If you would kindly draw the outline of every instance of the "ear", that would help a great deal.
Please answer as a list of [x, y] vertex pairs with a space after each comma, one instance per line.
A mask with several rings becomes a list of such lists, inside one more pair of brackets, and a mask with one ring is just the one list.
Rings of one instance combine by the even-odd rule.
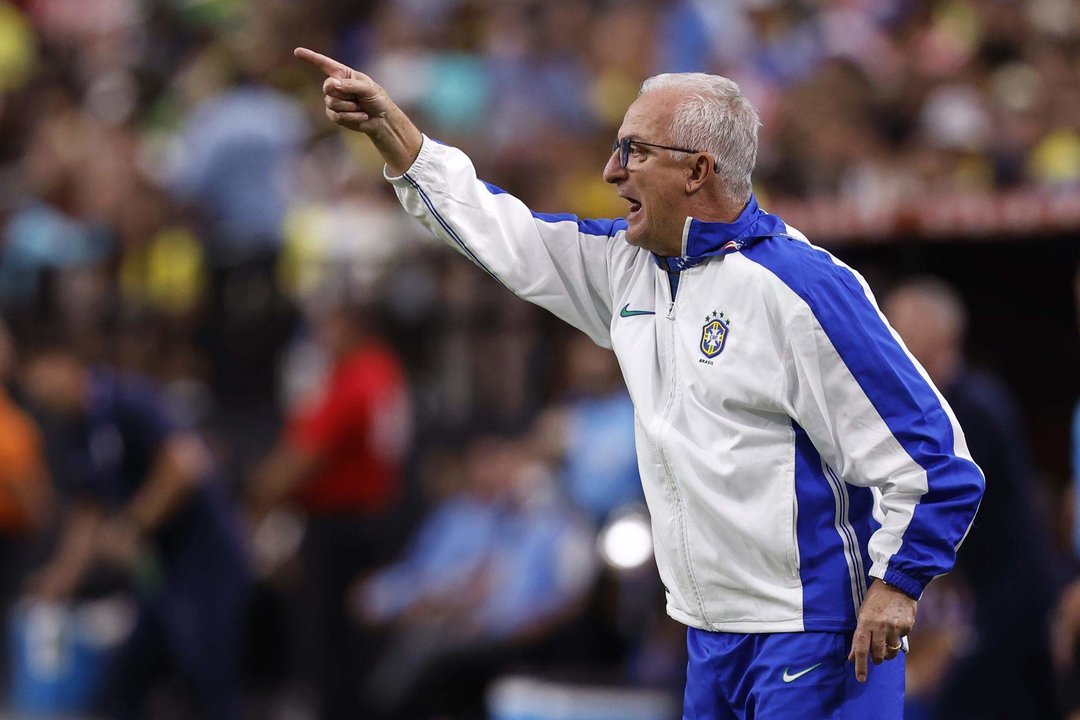
[[706, 153], [698, 153], [694, 158], [692, 163], [689, 167], [689, 172], [687, 177], [685, 189], [688, 194], [693, 194], [700, 190], [712, 176], [713, 172], [713, 161], [711, 156]]

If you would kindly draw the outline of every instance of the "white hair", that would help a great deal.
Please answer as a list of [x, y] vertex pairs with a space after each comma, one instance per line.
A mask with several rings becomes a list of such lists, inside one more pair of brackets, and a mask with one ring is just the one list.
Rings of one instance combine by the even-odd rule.
[[745, 97], [736, 83], [725, 77], [701, 73], [664, 73], [648, 78], [642, 83], [639, 94], [667, 88], [678, 88], [688, 92], [688, 96], [675, 107], [671, 126], [672, 144], [713, 155], [717, 172], [726, 187], [728, 198], [735, 203], [746, 203], [752, 191], [751, 177], [756, 161], [759, 128], [761, 124], [757, 110]]

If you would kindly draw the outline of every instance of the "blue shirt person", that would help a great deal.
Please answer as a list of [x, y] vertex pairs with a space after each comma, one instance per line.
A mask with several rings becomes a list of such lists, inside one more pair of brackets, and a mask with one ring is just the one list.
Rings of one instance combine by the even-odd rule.
[[372, 702], [390, 717], [421, 717], [426, 712], [447, 712], [466, 697], [476, 678], [488, 676], [542, 639], [578, 610], [592, 582], [595, 570], [588, 527], [558, 494], [555, 479], [522, 443], [488, 438], [472, 442], [468, 451], [468, 487], [442, 501], [425, 517], [402, 559], [365, 580], [360, 593], [360, 611], [366, 621], [393, 629], [393, 640], [365, 685]]
[[26, 373], [28, 391], [45, 410], [63, 420], [65, 468], [75, 499], [54, 557], [34, 579], [31, 589], [37, 596], [56, 600], [74, 597], [95, 569], [107, 568], [127, 578], [139, 610], [134, 630], [120, 652], [102, 698], [110, 717], [141, 717], [146, 694], [165, 666], [174, 666], [195, 691], [193, 701], [208, 719], [237, 717], [235, 693], [243, 613], [250, 578], [225, 489], [201, 440], [169, 419], [163, 399], [149, 382], [86, 366], [70, 349], [58, 344], [31, 354]]

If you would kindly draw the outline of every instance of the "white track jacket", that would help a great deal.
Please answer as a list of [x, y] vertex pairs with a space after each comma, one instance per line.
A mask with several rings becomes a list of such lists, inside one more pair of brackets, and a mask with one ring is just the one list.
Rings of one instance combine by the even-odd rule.
[[984, 482], [950, 408], [886, 322], [861, 276], [751, 201], [735, 223], [706, 223], [688, 217], [683, 233], [683, 257], [661, 258], [624, 242], [626, 222], [534, 213], [516, 198], [477, 179], [473, 165], [464, 153], [426, 138], [415, 164], [401, 177], [389, 177], [404, 208], [438, 236], [522, 298], [542, 306], [616, 354], [636, 410], [636, 440], [641, 479], [652, 519], [655, 553], [671, 617], [695, 628], [727, 632], [850, 631], [855, 627], [858, 608], [872, 578], [880, 578], [917, 598], [931, 579], [949, 571], [981, 499]]

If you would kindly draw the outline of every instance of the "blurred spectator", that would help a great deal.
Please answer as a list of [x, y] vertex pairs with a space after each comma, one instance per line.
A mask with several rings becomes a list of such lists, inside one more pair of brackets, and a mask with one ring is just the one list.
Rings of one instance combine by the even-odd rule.
[[297, 177], [304, 194], [295, 198], [285, 219], [283, 252], [277, 269], [279, 280], [299, 303], [315, 301], [333, 294], [354, 295], [367, 292], [387, 275], [388, 265], [417, 247], [418, 238], [410, 219], [402, 216], [384, 182], [367, 174], [369, 158], [356, 152], [356, 144], [347, 137], [330, 137], [315, 143], [297, 163]]
[[30, 591], [44, 601], [76, 598], [97, 564], [125, 576], [140, 605], [136, 625], [111, 673], [104, 695], [110, 718], [145, 718], [147, 696], [159, 676], [171, 666], [194, 690], [195, 709], [188, 708], [189, 715], [225, 719], [238, 717], [238, 666], [248, 574], [232, 507], [209, 454], [198, 437], [174, 425], [154, 387], [147, 382], [85, 365], [65, 344], [47, 341], [30, 351], [25, 372], [27, 387], [34, 399], [65, 424], [66, 471], [72, 478], [78, 497], [64, 525], [55, 555], [31, 580]]
[[550, 471], [533, 459], [524, 443], [484, 437], [471, 443], [466, 452], [466, 486], [463, 492], [449, 495], [428, 514], [401, 560], [367, 580], [360, 593], [360, 611], [365, 622], [392, 627], [392, 638], [365, 685], [379, 711], [392, 718], [423, 718], [439, 712], [478, 717], [484, 688], [495, 675], [527, 660], [559, 625], [578, 613], [593, 576], [594, 558], [589, 534], [573, 512], [560, 500]]
[[[1061, 698], [1068, 720], [1080, 720], [1080, 579], [1074, 579], [1063, 591], [1057, 607], [1050, 636], [1053, 644], [1055, 664], [1061, 683]], [[1080, 556], [1080, 483], [1080, 400], [1078, 398], [1073, 418], [1071, 441], [1072, 497], [1073, 501], [1072, 516], [1072, 530], [1074, 567]], [[1073, 285], [1074, 305], [1078, 331], [1080, 331], [1080, 263], [1074, 272]]]
[[39, 295], [43, 275], [49, 270], [83, 266], [99, 262], [104, 258], [106, 247], [99, 239], [95, 239], [88, 229], [47, 204], [33, 204], [15, 210], [8, 221], [0, 259], [0, 296], [8, 307], [30, 304]]
[[134, 308], [149, 310], [166, 318], [184, 320], [191, 318], [198, 309], [207, 279], [205, 252], [197, 237], [178, 217], [178, 213], [160, 190], [147, 181], [140, 181], [135, 185], [117, 221], [116, 230], [122, 249], [117, 279], [123, 302]]
[[973, 637], [966, 641], [940, 689], [936, 704], [937, 718], [1052, 718], [1057, 716], [1047, 623], [1057, 590], [1055, 579], [1060, 572], [1049, 537], [1036, 519], [1039, 491], [1030, 459], [1026, 433], [1015, 400], [997, 378], [966, 363], [964, 351], [968, 312], [955, 289], [937, 278], [911, 278], [894, 287], [883, 303], [884, 311], [908, 347], [946, 397], [964, 431], [967, 445], [986, 478], [986, 490], [978, 515], [958, 557], [957, 572], [971, 588], [974, 604]]
[[[272, 86], [267, 75], [272, 49], [260, 24], [252, 20], [251, 38], [229, 36], [202, 49], [188, 71], [190, 110], [183, 116], [165, 171], [175, 201], [193, 210], [210, 273], [208, 308], [200, 338], [208, 354], [211, 386], [220, 405], [216, 424], [230, 443], [234, 467], [242, 474], [267, 447], [258, 440], [278, 430], [272, 402], [275, 378], [274, 365], [265, 361], [283, 350], [294, 322], [293, 308], [281, 291], [275, 277], [283, 242], [290, 196], [291, 170], [308, 135], [307, 123], [294, 98]], [[256, 432], [236, 433], [233, 428], [241, 425]], [[176, 247], [191, 256], [192, 248]]]
[[326, 381], [297, 405], [282, 439], [256, 471], [249, 488], [255, 515], [260, 518], [284, 501], [292, 501], [306, 514], [307, 526], [302, 552], [303, 564], [301, 581], [305, 626], [309, 640], [307, 668], [317, 690], [320, 719], [362, 717], [355, 679], [372, 661], [370, 639], [355, 632], [346, 618], [345, 598], [352, 579], [387, 560], [396, 536], [394, 512], [401, 498], [404, 454], [408, 447], [411, 414], [406, 379], [398, 357], [378, 334], [375, 308], [371, 304], [354, 302], [317, 310], [314, 322], [317, 339], [332, 367]]
[[[44, 530], [50, 515], [52, 494], [44, 456], [42, 438], [38, 427], [31, 417], [18, 406], [8, 392], [7, 386], [15, 367], [14, 347], [4, 322], [0, 318], [0, 648], [8, 648], [8, 619], [14, 600], [18, 597], [33, 558], [33, 538]], [[0, 650], [0, 671], [7, 668], [7, 653]], [[0, 680], [0, 691], [6, 687], [6, 674]]]
[[632, 503], [644, 503], [634, 447], [634, 408], [623, 383], [613, 353], [594, 344], [585, 335], [575, 334], [568, 339], [564, 365], [568, 376], [566, 399], [547, 410], [537, 423], [537, 434], [544, 452], [554, 463], [561, 464], [561, 474], [570, 500], [598, 526], [620, 509]]
[[[169, 173], [173, 192], [197, 209], [207, 232], [211, 260], [216, 267], [233, 267], [277, 255], [281, 245], [289, 186], [289, 167], [308, 134], [306, 120], [294, 98], [270, 86], [263, 71], [268, 61], [237, 49], [211, 47], [218, 50], [227, 50], [221, 60], [222, 87], [210, 83], [200, 91], [204, 94], [184, 116]], [[205, 62], [214, 62], [213, 54]]]

